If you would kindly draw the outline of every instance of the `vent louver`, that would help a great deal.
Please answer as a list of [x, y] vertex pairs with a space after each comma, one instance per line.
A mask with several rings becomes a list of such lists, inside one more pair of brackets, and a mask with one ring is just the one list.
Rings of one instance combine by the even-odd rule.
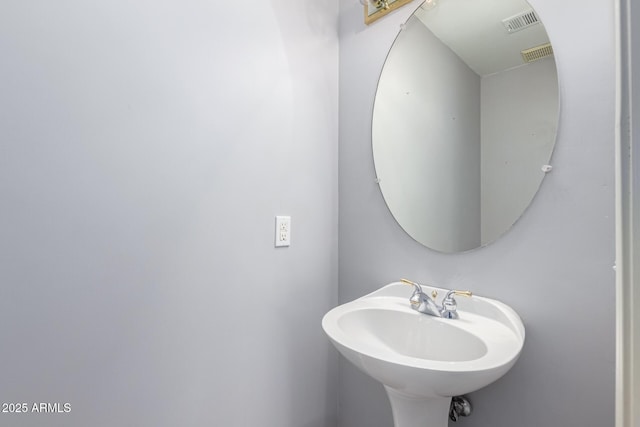
[[533, 10], [529, 10], [519, 14], [503, 20], [502, 22], [505, 28], [509, 33], [513, 33], [524, 29], [531, 26], [539, 23], [539, 19]]
[[553, 55], [553, 49], [551, 43], [547, 43], [542, 45], [521, 51], [522, 56], [524, 61], [527, 63], [535, 61]]

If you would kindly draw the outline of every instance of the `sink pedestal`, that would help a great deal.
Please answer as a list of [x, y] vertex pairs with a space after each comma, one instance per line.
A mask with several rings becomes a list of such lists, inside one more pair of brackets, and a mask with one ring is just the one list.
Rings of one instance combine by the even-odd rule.
[[426, 398], [406, 395], [392, 388], [385, 386], [386, 391], [390, 401], [393, 413], [394, 427], [447, 427], [451, 398], [449, 397], [440, 397]]

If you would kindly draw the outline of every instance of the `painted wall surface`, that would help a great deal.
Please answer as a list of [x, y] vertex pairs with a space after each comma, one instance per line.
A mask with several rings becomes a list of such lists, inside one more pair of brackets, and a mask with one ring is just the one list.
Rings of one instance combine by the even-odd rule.
[[617, 327], [618, 338], [617, 414], [617, 427], [634, 427], [640, 423], [640, 294], [640, 260], [638, 256], [640, 252], [640, 32], [635, 24], [640, 18], [640, 6], [632, 0], [620, 1], [620, 31], [621, 35], [620, 70], [621, 96], [620, 111], [620, 145], [617, 181], [619, 192], [617, 201], [618, 231], [618, 260], [617, 264], [618, 280], [618, 320]]
[[545, 175], [541, 166], [549, 164], [557, 132], [558, 110], [558, 81], [554, 58], [546, 58], [520, 67], [483, 77], [481, 81], [482, 93], [481, 99], [482, 105], [482, 240], [483, 244], [492, 242], [501, 236], [520, 216], [535, 195]]
[[[335, 425], [338, 357], [320, 328], [320, 318], [337, 300], [337, 199], [338, 7], [336, 1], [292, 2], [277, 0], [252, 4], [196, 0], [124, 1], [37, 0], [4, 3], [0, 17], [0, 307], [1, 364], [0, 402], [29, 404], [28, 414], [0, 414], [2, 426], [223, 426], [322, 427]], [[288, 249], [274, 249], [274, 215], [292, 215], [292, 244]], [[32, 413], [32, 403], [70, 403], [71, 412], [59, 414]]]
[[375, 171], [386, 202], [396, 219], [411, 236], [429, 247], [448, 252], [461, 248], [472, 248], [480, 245], [480, 110], [480, 78], [450, 48], [445, 45], [416, 17], [412, 17], [404, 30], [398, 36], [388, 56], [378, 84], [372, 122], [372, 144], [375, 155]]
[[630, 26], [629, 24], [630, 39], [631, 73], [631, 87], [630, 92], [632, 113], [631, 122], [631, 138], [632, 156], [630, 161], [632, 165], [633, 235], [633, 254], [634, 258], [632, 266], [634, 276], [631, 282], [633, 286], [632, 316], [635, 327], [633, 331], [633, 371], [633, 378], [631, 379], [633, 390], [632, 398], [633, 422], [640, 423], [640, 357], [640, 327], [636, 326], [640, 324], [640, 260], [638, 254], [640, 254], [640, 30], [635, 24], [640, 18], [640, 8], [637, 2], [628, 1]]
[[[362, 7], [357, 1], [341, 2], [340, 41], [340, 212], [339, 273], [341, 302], [351, 300], [401, 277], [452, 288], [470, 289], [478, 294], [496, 298], [512, 306], [524, 320], [527, 336], [522, 356], [512, 370], [498, 382], [470, 396], [475, 408], [474, 414], [456, 425], [477, 427], [608, 426], [614, 423], [615, 301], [614, 270], [614, 130], [615, 83], [613, 3], [601, 2], [530, 0], [548, 30], [556, 54], [562, 104], [553, 171], [547, 176], [533, 204], [510, 231], [490, 246], [462, 254], [439, 254], [423, 247], [404, 233], [389, 212], [376, 185], [371, 148], [370, 119], [378, 74], [400, 26], [418, 5], [416, 1], [368, 27], [362, 23]], [[346, 427], [386, 427], [392, 424], [390, 409], [382, 386], [342, 361], [340, 365], [340, 425]], [[580, 11], [580, 20], [574, 20], [576, 10]]]

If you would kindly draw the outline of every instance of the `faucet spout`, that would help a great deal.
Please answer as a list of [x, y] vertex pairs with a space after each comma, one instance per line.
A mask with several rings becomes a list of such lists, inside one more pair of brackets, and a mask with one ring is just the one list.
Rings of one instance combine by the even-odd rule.
[[410, 303], [412, 308], [417, 311], [421, 313], [427, 314], [438, 317], [442, 317], [441, 309], [431, 297], [424, 293], [420, 285], [412, 281], [405, 279], [401, 279], [402, 283], [414, 286], [415, 290], [410, 298]]
[[436, 303], [434, 300], [437, 294], [434, 290], [433, 298], [423, 292], [422, 288], [418, 283], [405, 279], [400, 279], [402, 283], [414, 286], [414, 291], [409, 300], [412, 308], [418, 312], [438, 317], [453, 319], [459, 318], [457, 311], [457, 303], [453, 297], [455, 295], [460, 296], [471, 297], [473, 292], [468, 291], [452, 290], [448, 291], [443, 300], [441, 306]]

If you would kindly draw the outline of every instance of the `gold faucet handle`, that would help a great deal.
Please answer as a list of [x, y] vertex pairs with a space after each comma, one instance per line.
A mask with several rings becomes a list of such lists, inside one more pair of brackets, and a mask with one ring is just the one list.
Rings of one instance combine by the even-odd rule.
[[421, 297], [419, 296], [424, 295], [424, 294], [420, 285], [417, 283], [407, 279], [402, 278], [400, 281], [401, 283], [409, 285], [414, 287], [414, 291], [410, 299], [410, 303], [413, 305], [417, 305], [421, 304]]
[[454, 290], [452, 293], [455, 295], [459, 296], [470, 297], [473, 295], [472, 292], [467, 290], [463, 291], [458, 290]]
[[[421, 293], [422, 292], [421, 287], [419, 284], [410, 280], [402, 278], [401, 280], [399, 281], [405, 284], [414, 286], [418, 291], [419, 289]], [[435, 290], [432, 290], [431, 295], [432, 299], [434, 299], [435, 300], [438, 294], [439, 293]]]
[[401, 282], [408, 285], [417, 286], [418, 284], [410, 280], [403, 278], [401, 278], [400, 281]]

